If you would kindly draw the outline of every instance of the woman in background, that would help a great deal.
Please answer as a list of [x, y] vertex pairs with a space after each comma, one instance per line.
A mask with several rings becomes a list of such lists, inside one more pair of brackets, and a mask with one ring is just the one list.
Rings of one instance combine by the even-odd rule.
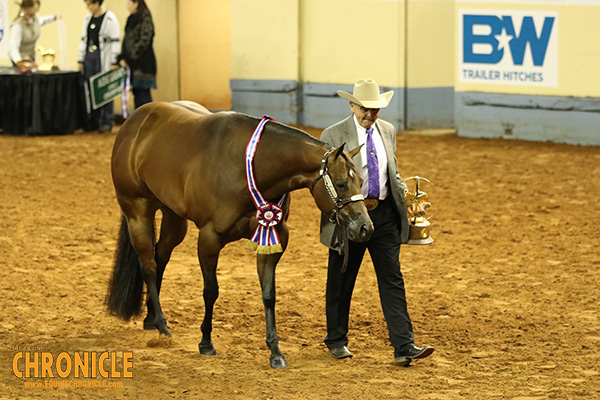
[[151, 14], [146, 4], [145, 0], [127, 0], [127, 5], [130, 15], [127, 19], [123, 41], [121, 54], [119, 57], [121, 66], [130, 68], [130, 80], [136, 109], [142, 105], [153, 101], [150, 90], [157, 88], [156, 79], [157, 68], [155, 54], [153, 48], [154, 27]]
[[[120, 26], [117, 18], [113, 12], [104, 8], [102, 0], [84, 0], [90, 13], [84, 19], [83, 28], [78, 56], [79, 70], [83, 72], [85, 80], [98, 73], [118, 68]], [[89, 123], [87, 130], [105, 132], [111, 131], [114, 124], [114, 109], [113, 100], [91, 112]]]
[[10, 29], [9, 54], [14, 66], [22, 66], [35, 67], [35, 55], [36, 43], [40, 35], [40, 27], [48, 23], [53, 22], [59, 19], [59, 14], [40, 17], [37, 14], [41, 5], [40, 0], [23, 0], [18, 4], [20, 8], [19, 12]]

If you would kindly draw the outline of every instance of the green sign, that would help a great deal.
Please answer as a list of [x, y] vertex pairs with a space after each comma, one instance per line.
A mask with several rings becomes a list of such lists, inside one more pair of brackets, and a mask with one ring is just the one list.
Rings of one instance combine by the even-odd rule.
[[106, 104], [122, 94], [122, 87], [125, 71], [122, 67], [118, 69], [99, 73], [89, 78], [90, 93], [92, 109], [94, 110]]

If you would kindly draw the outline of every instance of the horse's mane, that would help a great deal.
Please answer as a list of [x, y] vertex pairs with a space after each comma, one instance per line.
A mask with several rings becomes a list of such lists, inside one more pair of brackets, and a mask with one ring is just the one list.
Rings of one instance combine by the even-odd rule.
[[[280, 134], [289, 137], [291, 136], [296, 139], [317, 145], [322, 146], [323, 148], [331, 150], [334, 147], [318, 139], [306, 132], [300, 129], [280, 123], [276, 121], [273, 121], [266, 125], [271, 127], [272, 131], [276, 134]], [[340, 155], [347, 163], [352, 165], [358, 171], [351, 157], [344, 151]]]
[[326, 148], [326, 144], [308, 133], [298, 128], [293, 127], [276, 121], [272, 121], [266, 126], [271, 126], [271, 130], [276, 134], [279, 134], [289, 136], [315, 144], [325, 146]]
[[[283, 139], [297, 141], [300, 143], [309, 144], [321, 147], [325, 149], [330, 149], [331, 146], [311, 135], [307, 132], [295, 127], [284, 124], [275, 120], [270, 120], [265, 126], [263, 135], [266, 135], [276, 137], [280, 136]], [[259, 125], [261, 118], [243, 113], [232, 111], [224, 111], [213, 114], [214, 117], [230, 118], [234, 124], [238, 124], [246, 127], [252, 132]]]

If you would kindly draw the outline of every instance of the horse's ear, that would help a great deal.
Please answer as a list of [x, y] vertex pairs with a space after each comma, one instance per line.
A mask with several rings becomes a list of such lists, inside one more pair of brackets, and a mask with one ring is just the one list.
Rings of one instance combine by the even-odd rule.
[[343, 143], [341, 146], [336, 149], [335, 148], [334, 154], [335, 152], [334, 160], [335, 160], [343, 153], [343, 149], [344, 149], [346, 143]]
[[351, 159], [352, 158], [357, 155], [360, 151], [362, 147], [365, 144], [362, 144], [357, 147], [349, 151], [349, 154], [351, 155]]

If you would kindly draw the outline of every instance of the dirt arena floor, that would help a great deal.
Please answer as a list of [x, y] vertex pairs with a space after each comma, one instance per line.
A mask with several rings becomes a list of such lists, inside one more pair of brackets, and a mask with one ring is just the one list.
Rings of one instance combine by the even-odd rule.
[[[431, 221], [435, 243], [429, 246], [403, 246], [401, 258], [417, 345], [435, 345], [435, 354], [408, 367], [395, 367], [380, 306], [374, 272], [369, 260], [363, 264], [356, 287], [351, 317], [350, 348], [355, 354], [353, 359], [333, 360], [324, 346], [325, 326], [324, 305], [327, 250], [318, 243], [319, 213], [307, 189], [293, 193], [290, 245], [277, 270], [277, 322], [281, 348], [290, 364], [287, 370], [271, 370], [265, 340], [264, 316], [254, 257], [242, 241], [228, 245], [221, 253], [219, 275], [221, 293], [215, 311], [213, 339], [219, 355], [215, 357], [200, 356], [197, 349], [203, 312], [202, 280], [196, 256], [196, 228], [191, 224], [186, 240], [177, 248], [166, 272], [161, 297], [173, 340], [159, 339], [156, 332], [142, 331], [142, 317], [126, 323], [107, 314], [103, 306], [120, 218], [108, 169], [115, 132], [105, 135], [81, 133], [56, 137], [0, 137], [0, 399], [29, 399], [126, 398], [137, 399], [513, 399], [600, 399], [600, 260], [598, 249], [600, 242], [600, 148], [504, 140], [479, 140], [448, 136], [399, 135], [397, 155], [402, 176], [425, 175], [438, 186], [432, 198], [436, 212]], [[91, 351], [133, 352], [133, 378], [69, 379], [17, 378], [13, 372], [13, 356], [25, 348], [57, 354]], [[55, 386], [68, 381], [123, 386], [85, 388], [27, 387], [35, 384]], [[306, 129], [318, 137], [319, 130]]]

